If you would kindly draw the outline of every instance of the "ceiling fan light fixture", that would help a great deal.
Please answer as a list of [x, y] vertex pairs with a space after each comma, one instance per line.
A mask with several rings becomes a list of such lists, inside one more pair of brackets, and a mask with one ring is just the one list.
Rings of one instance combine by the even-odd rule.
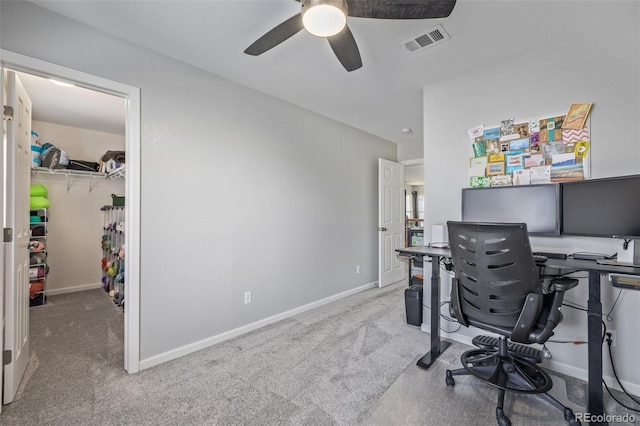
[[346, 0], [302, 0], [302, 21], [306, 30], [315, 36], [326, 37], [332, 36], [340, 32], [346, 26], [347, 8]]

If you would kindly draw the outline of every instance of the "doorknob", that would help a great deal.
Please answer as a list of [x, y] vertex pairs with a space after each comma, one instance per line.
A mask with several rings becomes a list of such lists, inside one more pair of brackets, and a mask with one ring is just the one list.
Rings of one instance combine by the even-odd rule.
[[383, 227], [378, 227], [378, 231], [387, 231], [387, 228]]

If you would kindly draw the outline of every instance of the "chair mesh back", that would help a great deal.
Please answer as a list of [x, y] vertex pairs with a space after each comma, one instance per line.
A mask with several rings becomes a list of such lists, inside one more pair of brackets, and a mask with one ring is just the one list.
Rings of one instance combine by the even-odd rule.
[[500, 327], [514, 327], [520, 315], [527, 293], [542, 293], [540, 280], [533, 257], [525, 224], [472, 223], [468, 222], [448, 222], [448, 229], [455, 275], [459, 282], [458, 290], [462, 314], [469, 319]]

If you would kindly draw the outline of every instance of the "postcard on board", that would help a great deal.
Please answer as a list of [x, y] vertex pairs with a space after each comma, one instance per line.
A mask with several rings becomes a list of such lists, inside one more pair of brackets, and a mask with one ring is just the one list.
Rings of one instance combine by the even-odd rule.
[[540, 142], [548, 142], [556, 140], [562, 140], [562, 125], [564, 120], [564, 116], [557, 116], [540, 120]]
[[499, 139], [500, 137], [500, 127], [496, 127], [492, 128], [485, 128], [483, 134], [485, 140], [488, 139]]
[[531, 184], [550, 183], [551, 167], [552, 166], [546, 165], [544, 166], [539, 166], [530, 168], [530, 180]]
[[518, 139], [510, 141], [510, 151], [527, 150], [528, 150], [530, 146], [530, 142], [528, 137], [525, 138], [519, 139]]
[[545, 161], [543, 155], [539, 154], [531, 154], [533, 155], [525, 156], [524, 160], [524, 164], [525, 168], [537, 167], [538, 166], [543, 166], [545, 165]]
[[490, 185], [492, 186], [496, 186], [511, 185], [512, 183], [512, 175], [510, 174], [503, 174], [499, 175], [495, 175], [490, 177]]
[[478, 157], [486, 155], [486, 150], [485, 143], [483, 140], [478, 142], [473, 142], [472, 144], [474, 155], [474, 156]]
[[514, 125], [514, 119], [512, 118], [510, 119], [502, 120], [501, 122], [500, 131], [500, 135], [502, 136], [514, 134], [515, 130]]
[[486, 175], [489, 176], [499, 175], [504, 174], [504, 170], [505, 165], [503, 161], [498, 163], [489, 163], [488, 162]]
[[484, 127], [484, 125], [480, 125], [468, 130], [468, 134], [469, 138], [473, 140], [479, 137], [483, 137]]
[[506, 156], [506, 173], [510, 173], [516, 170], [524, 169], [523, 153], [518, 154], [511, 154]]
[[580, 129], [584, 127], [586, 121], [593, 103], [572, 103], [567, 113], [564, 121], [562, 125], [562, 129]]
[[520, 169], [522, 170], [517, 170], [513, 172], [513, 185], [526, 185], [530, 184], [530, 170], [528, 169]]

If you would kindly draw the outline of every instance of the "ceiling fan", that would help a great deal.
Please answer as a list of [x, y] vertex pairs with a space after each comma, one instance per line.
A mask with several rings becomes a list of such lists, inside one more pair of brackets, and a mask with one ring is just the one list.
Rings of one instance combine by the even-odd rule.
[[347, 71], [354, 71], [362, 66], [361, 56], [354, 37], [346, 23], [347, 16], [359, 18], [386, 19], [427, 19], [448, 17], [454, 8], [456, 0], [304, 0], [293, 0], [301, 3], [301, 13], [295, 15], [273, 28], [248, 47], [244, 52], [249, 55], [258, 56], [283, 42], [303, 29], [317, 36], [326, 38], [338, 59]]

